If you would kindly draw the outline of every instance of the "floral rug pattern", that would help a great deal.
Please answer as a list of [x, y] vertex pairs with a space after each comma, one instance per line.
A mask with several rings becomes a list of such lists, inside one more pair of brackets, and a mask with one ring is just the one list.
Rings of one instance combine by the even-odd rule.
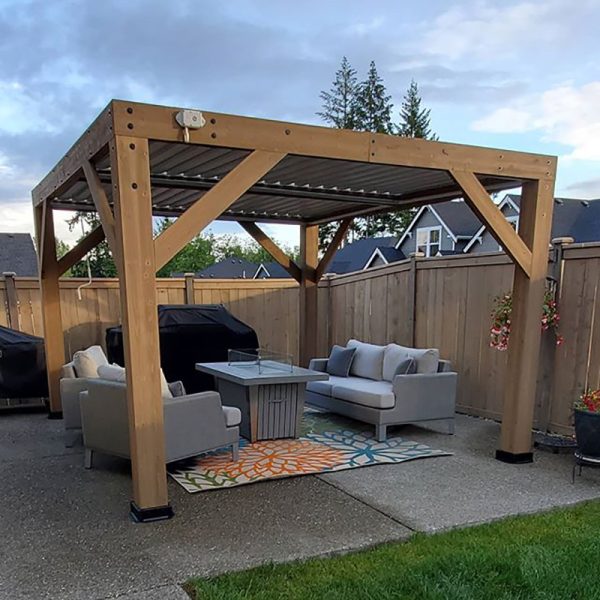
[[303, 422], [303, 436], [298, 439], [265, 440], [254, 443], [241, 439], [239, 461], [232, 462], [230, 449], [217, 450], [173, 465], [169, 468], [169, 475], [190, 493], [237, 486], [263, 480], [343, 470], [378, 464], [393, 464], [421, 458], [450, 455], [450, 453], [433, 449], [423, 444], [398, 437], [388, 437], [387, 442], [379, 442], [373, 437], [372, 427], [342, 417], [312, 409], [306, 409]]

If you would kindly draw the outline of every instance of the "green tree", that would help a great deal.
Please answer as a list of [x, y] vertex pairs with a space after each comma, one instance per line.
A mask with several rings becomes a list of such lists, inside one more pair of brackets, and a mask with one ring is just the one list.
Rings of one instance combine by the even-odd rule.
[[391, 120], [393, 105], [391, 102], [391, 96], [387, 94], [383, 80], [379, 75], [374, 61], [371, 61], [367, 77], [364, 81], [359, 84], [356, 99], [356, 129], [377, 133], [390, 133], [393, 129]]
[[[92, 277], [98, 278], [117, 277], [117, 270], [110, 251], [107, 241], [105, 240], [87, 254], [86, 258], [73, 266], [71, 270], [71, 276], [76, 277], [88, 277], [88, 261]], [[82, 226], [85, 231], [79, 238], [78, 241], [82, 239], [93, 229], [100, 225], [100, 221], [96, 213], [92, 212], [77, 211], [73, 217], [67, 223], [71, 232], [78, 226]]]
[[[213, 264], [216, 260], [215, 247], [215, 238], [211, 235], [206, 236], [199, 234], [192, 239], [188, 244], [157, 272], [157, 277], [169, 277], [175, 273], [198, 272]], [[164, 218], [156, 224], [155, 233], [158, 234], [167, 229], [175, 220]]]
[[347, 58], [343, 56], [340, 67], [336, 72], [334, 80], [329, 91], [322, 90], [320, 93], [320, 98], [322, 102], [322, 111], [315, 113], [319, 116], [327, 123], [336, 128], [343, 129], [355, 129], [356, 125], [356, 106], [358, 86], [356, 72], [351, 66]]
[[397, 127], [397, 134], [404, 137], [419, 138], [433, 140], [439, 139], [431, 130], [430, 123], [430, 110], [421, 106], [422, 100], [419, 92], [417, 83], [412, 79], [410, 85], [403, 99], [400, 111], [400, 122]]

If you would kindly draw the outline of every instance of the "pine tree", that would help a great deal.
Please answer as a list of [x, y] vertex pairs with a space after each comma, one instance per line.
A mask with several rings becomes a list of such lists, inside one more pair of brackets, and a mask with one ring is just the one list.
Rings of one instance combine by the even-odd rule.
[[382, 79], [379, 75], [374, 61], [371, 61], [366, 80], [359, 85], [356, 100], [356, 112], [357, 118], [356, 129], [378, 133], [390, 133], [392, 129], [391, 116], [393, 105], [390, 101], [392, 97], [386, 93], [386, 89]]
[[336, 72], [334, 81], [329, 92], [322, 90], [320, 96], [322, 103], [322, 111], [316, 113], [326, 122], [336, 128], [343, 129], [354, 129], [356, 124], [356, 96], [358, 87], [357, 83], [356, 72], [351, 66], [347, 58], [343, 56], [340, 67]]
[[430, 123], [430, 109], [422, 108], [421, 105], [422, 100], [420, 96], [417, 83], [412, 79], [410, 85], [403, 99], [400, 114], [401, 120], [397, 128], [398, 135], [405, 137], [419, 138], [433, 140], [438, 140], [437, 136], [431, 132]]

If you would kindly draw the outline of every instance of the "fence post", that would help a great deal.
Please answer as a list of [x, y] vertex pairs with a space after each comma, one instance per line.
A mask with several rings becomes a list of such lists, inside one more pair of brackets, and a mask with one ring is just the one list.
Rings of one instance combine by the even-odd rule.
[[[553, 388], [555, 372], [556, 341], [553, 336], [543, 335], [541, 340], [540, 359], [540, 364], [538, 373], [537, 396], [538, 417], [537, 421], [538, 429], [543, 432], [548, 432], [551, 416]], [[547, 279], [554, 294], [558, 309], [560, 307], [561, 283], [563, 268], [563, 261], [564, 247], [575, 242], [572, 237], [560, 237], [552, 239], [552, 247], [549, 259], [549, 266]]]
[[194, 281], [195, 273], [184, 273], [185, 283], [185, 304], [195, 304], [195, 296]]
[[408, 319], [409, 317], [408, 330], [409, 344], [412, 348], [416, 346], [416, 318], [417, 296], [417, 259], [426, 256], [421, 252], [413, 252], [409, 254], [410, 262], [410, 267], [408, 283]]
[[15, 279], [16, 273], [12, 272], [4, 272], [3, 275], [5, 283], [5, 290], [7, 303], [8, 323], [9, 327], [13, 329], [20, 330], [19, 317], [19, 306], [16, 288]]

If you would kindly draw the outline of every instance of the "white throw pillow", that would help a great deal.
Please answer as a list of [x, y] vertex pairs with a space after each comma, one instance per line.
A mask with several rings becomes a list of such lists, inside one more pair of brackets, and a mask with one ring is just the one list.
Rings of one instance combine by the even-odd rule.
[[401, 346], [397, 344], [390, 344], [385, 347], [383, 366], [383, 380], [392, 381], [396, 370], [399, 364], [406, 358], [412, 358], [416, 361], [417, 373], [436, 373], [438, 369], [439, 357], [439, 350], [435, 349], [419, 349]]
[[98, 376], [100, 379], [124, 383], [126, 382], [126, 372], [125, 368], [115, 364], [110, 365], [101, 365], [98, 369]]
[[366, 343], [351, 339], [347, 344], [347, 348], [357, 348], [350, 369], [350, 375], [379, 381], [382, 380], [384, 352], [385, 347]]
[[109, 364], [107, 359], [101, 346], [96, 345], [88, 348], [88, 349], [75, 352], [73, 359], [73, 365], [78, 378], [98, 378], [98, 367]]
[[[98, 376], [102, 379], [110, 381], [114, 381], [124, 383], [126, 382], [126, 372], [125, 368], [115, 364], [111, 365], [103, 365], [98, 368]], [[162, 369], [160, 369], [161, 395], [164, 398], [174, 398], [170, 390]]]

